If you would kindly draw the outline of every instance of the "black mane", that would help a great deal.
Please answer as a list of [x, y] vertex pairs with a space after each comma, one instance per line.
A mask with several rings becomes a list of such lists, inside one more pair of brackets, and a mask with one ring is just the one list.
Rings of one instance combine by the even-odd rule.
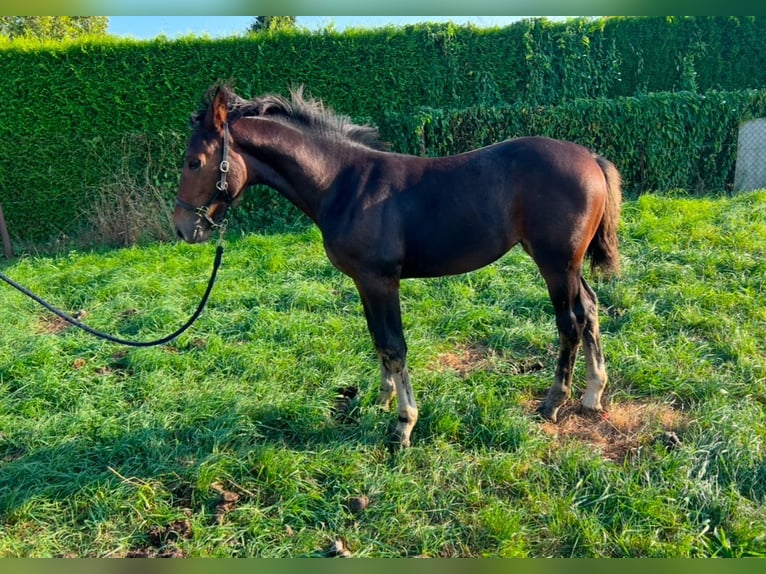
[[[355, 124], [348, 116], [336, 113], [331, 109], [324, 106], [323, 102], [313, 99], [304, 99], [302, 87], [291, 91], [289, 99], [275, 94], [267, 94], [251, 100], [245, 100], [231, 92], [229, 103], [229, 117], [230, 121], [246, 117], [269, 117], [304, 130], [353, 142], [377, 150], [386, 150], [390, 147], [380, 139], [379, 132], [373, 126]], [[216, 89], [210, 89], [203, 102], [203, 108], [192, 117], [192, 123], [195, 127], [199, 124], [214, 96]]]

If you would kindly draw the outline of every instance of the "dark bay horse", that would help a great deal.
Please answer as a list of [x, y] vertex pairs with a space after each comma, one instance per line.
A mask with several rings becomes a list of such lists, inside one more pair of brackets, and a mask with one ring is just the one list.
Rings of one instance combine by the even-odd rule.
[[401, 445], [407, 447], [419, 414], [406, 367], [406, 348], [400, 309], [399, 290], [401, 278], [442, 276], [467, 272], [490, 264], [518, 243], [534, 259], [545, 281], [554, 308], [560, 343], [554, 380], [538, 412], [556, 422], [558, 409], [570, 397], [574, 363], [581, 341], [585, 352], [587, 386], [581, 400], [583, 408], [599, 412], [607, 378], [600, 339], [596, 295], [581, 275], [586, 254], [594, 268], [618, 273], [617, 229], [621, 203], [621, 178], [614, 164], [574, 143], [539, 137], [522, 137], [454, 156], [427, 158], [387, 152], [373, 127], [360, 126], [294, 91], [290, 100], [269, 94], [248, 102], [223, 85], [209, 90], [203, 108], [192, 119], [194, 130], [187, 147], [174, 214], [178, 237], [192, 243], [205, 241], [248, 186], [264, 183], [279, 192], [310, 217], [321, 231], [328, 259], [355, 282], [363, 304], [367, 324], [380, 360], [382, 375], [378, 403], [386, 408], [397, 395], [398, 417], [396, 435]]

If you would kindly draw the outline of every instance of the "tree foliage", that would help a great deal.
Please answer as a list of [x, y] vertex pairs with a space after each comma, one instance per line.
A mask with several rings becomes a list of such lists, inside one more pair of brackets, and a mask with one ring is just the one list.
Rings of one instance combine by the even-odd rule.
[[101, 36], [106, 35], [108, 24], [108, 17], [104, 16], [0, 16], [0, 36], [4, 36], [10, 39], [21, 38], [33, 38], [43, 40], [58, 40], [71, 39], [86, 36]]
[[248, 29], [248, 32], [252, 33], [256, 33], [264, 31], [274, 31], [291, 29], [296, 27], [296, 16], [257, 16]]

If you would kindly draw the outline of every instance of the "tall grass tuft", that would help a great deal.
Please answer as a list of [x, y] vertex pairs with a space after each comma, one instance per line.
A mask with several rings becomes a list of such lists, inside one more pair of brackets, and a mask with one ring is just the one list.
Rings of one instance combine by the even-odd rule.
[[[169, 207], [169, 196], [159, 184], [148, 138], [140, 135], [123, 136], [119, 162], [110, 175], [95, 191], [93, 200], [87, 203], [85, 215], [88, 225], [79, 240], [90, 245], [127, 246], [154, 241], [168, 241], [174, 237], [171, 211]], [[134, 166], [138, 159], [141, 169]]]

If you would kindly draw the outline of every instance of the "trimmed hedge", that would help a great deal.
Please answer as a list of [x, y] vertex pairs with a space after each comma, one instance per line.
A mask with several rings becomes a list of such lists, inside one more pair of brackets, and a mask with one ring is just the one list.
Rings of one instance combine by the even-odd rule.
[[688, 92], [660, 93], [610, 99], [573, 100], [554, 106], [531, 106], [523, 103], [510, 106], [476, 107], [460, 110], [421, 109], [418, 114], [390, 114], [386, 119], [382, 133], [395, 149], [407, 153], [433, 156], [454, 154], [505, 139], [526, 135], [541, 135], [578, 142], [612, 160], [622, 172], [626, 191], [636, 193], [682, 188], [692, 192], [731, 189], [734, 173], [739, 125], [749, 119], [766, 116], [766, 89], [731, 92], [712, 91], [701, 94]]
[[[625, 128], [609, 123], [608, 104], [628, 111], [629, 103], [618, 103], [621, 96], [636, 97], [633, 107], [642, 114], [642, 93], [681, 90], [698, 93], [766, 87], [766, 54], [759, 39], [766, 37], [766, 17], [696, 17], [688, 18], [610, 18], [553, 23], [544, 19], [525, 20], [504, 28], [482, 29], [445, 24], [313, 33], [296, 30], [217, 40], [190, 37], [176, 40], [158, 39], [148, 42], [107, 38], [51, 43], [22, 41], [0, 42], [0, 87], [4, 101], [0, 116], [0, 197], [12, 234], [32, 241], [75, 230], [94, 193], [128, 163], [173, 197], [190, 115], [211, 83], [231, 77], [239, 94], [247, 97], [269, 92], [285, 93], [291, 86], [305, 84], [307, 92], [360, 122], [376, 123], [387, 134], [410, 113], [418, 123], [422, 106], [443, 110], [484, 109], [469, 121], [491, 121], [494, 106], [505, 122], [520, 122], [525, 134], [542, 129], [572, 134], [585, 143], [596, 137], [578, 122], [583, 97], [603, 102], [589, 111], [615, 142], [628, 140], [613, 134], [627, 131], [635, 142], [648, 136], [639, 129], [644, 121], [625, 117]], [[643, 169], [629, 170], [634, 188], [649, 182], [651, 189], [662, 189], [679, 178], [671, 174], [655, 174], [651, 158]], [[677, 133], [687, 134], [694, 119], [684, 117], [694, 109], [688, 106], [670, 115], [661, 127], [672, 133], [667, 121], [682, 121]], [[511, 118], [511, 109], [531, 110], [559, 126]], [[475, 129], [513, 135], [506, 124]], [[721, 164], [726, 171], [715, 181], [730, 182], [728, 161]], [[638, 147], [634, 146], [623, 155], [630, 166]], [[654, 154], [653, 142], [645, 145], [645, 154]], [[700, 185], [714, 187], [706, 175]], [[438, 112], [466, 116], [467, 112]]]

